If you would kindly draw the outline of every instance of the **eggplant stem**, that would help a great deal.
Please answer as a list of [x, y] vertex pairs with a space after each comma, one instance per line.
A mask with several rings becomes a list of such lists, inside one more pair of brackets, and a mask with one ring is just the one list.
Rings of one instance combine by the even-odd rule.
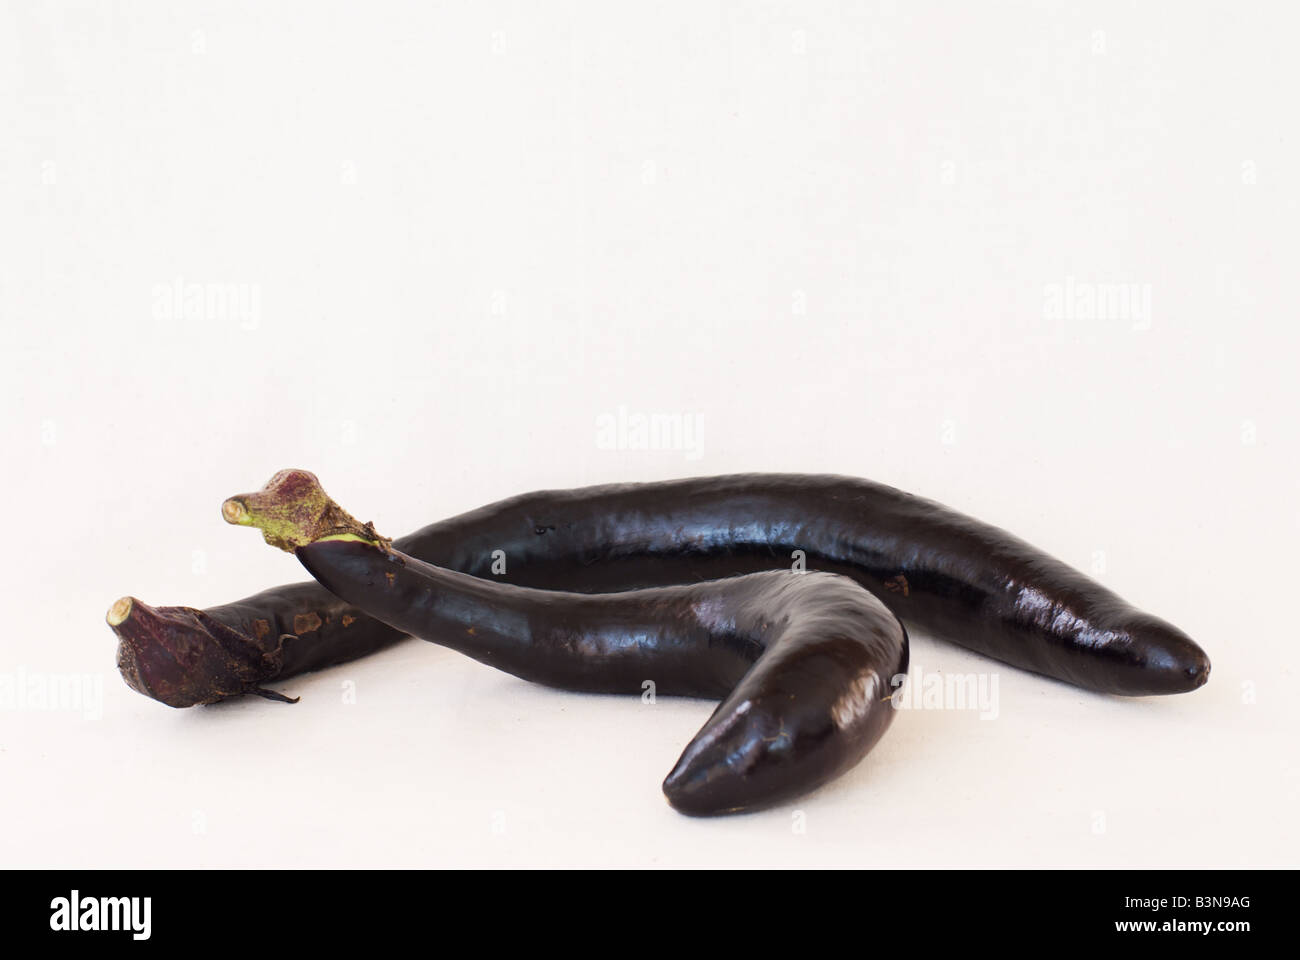
[[112, 627], [118, 626], [130, 617], [134, 602], [133, 597], [125, 596], [114, 602], [107, 612], [106, 621]]
[[287, 552], [325, 538], [355, 539], [388, 550], [391, 541], [379, 535], [371, 523], [361, 524], [328, 496], [314, 474], [304, 470], [289, 469], [276, 473], [262, 490], [229, 498], [222, 504], [222, 516], [228, 523], [259, 528], [267, 543]]

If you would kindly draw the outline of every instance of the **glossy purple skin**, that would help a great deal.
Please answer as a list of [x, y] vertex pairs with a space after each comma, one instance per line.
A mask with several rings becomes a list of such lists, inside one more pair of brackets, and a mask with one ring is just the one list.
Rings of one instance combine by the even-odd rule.
[[[546, 589], [593, 593], [699, 581], [790, 567], [794, 550], [804, 551], [808, 568], [845, 574], [877, 595], [904, 623], [1013, 665], [1099, 692], [1135, 696], [1186, 692], [1205, 683], [1211, 666], [1204, 652], [1175, 626], [1137, 610], [1103, 586], [1010, 534], [927, 500], [866, 480], [834, 476], [751, 474], [524, 494], [432, 525], [393, 544], [412, 557], [479, 577]], [[301, 584], [266, 591], [246, 600], [205, 611], [208, 617], [257, 645], [259, 628], [288, 634], [281, 655], [256, 679], [230, 671], [219, 677], [177, 674], [174, 655], [130, 621], [116, 629], [126, 649], [123, 675], [146, 695], [157, 697], [153, 676], [168, 675], [169, 704], [181, 706], [261, 689], [264, 683], [371, 653], [401, 636], [315, 585]], [[217, 642], [196, 620], [187, 643]], [[507, 556], [507, 574], [492, 575], [493, 552]], [[197, 670], [224, 669], [196, 659]]]
[[517, 587], [447, 570], [366, 543], [323, 540], [295, 551], [305, 568], [326, 588], [397, 630], [443, 645], [523, 679], [569, 690], [639, 695], [650, 682], [656, 694], [722, 698], [721, 704], [686, 749], [663, 784], [664, 793], [677, 810], [700, 816], [768, 806], [810, 791], [854, 766], [880, 738], [896, 713], [889, 698], [908, 670], [908, 647], [905, 629], [877, 598], [848, 578], [833, 574], [774, 571], [699, 583], [602, 594], [583, 594]]

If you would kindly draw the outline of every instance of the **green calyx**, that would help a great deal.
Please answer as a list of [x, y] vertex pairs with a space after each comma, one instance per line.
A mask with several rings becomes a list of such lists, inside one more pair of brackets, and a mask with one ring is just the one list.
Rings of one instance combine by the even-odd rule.
[[274, 475], [261, 491], [233, 496], [222, 504], [223, 519], [232, 524], [260, 528], [266, 543], [292, 553], [296, 548], [327, 539], [363, 542], [386, 549], [391, 542], [377, 533], [371, 523], [361, 524], [330, 498], [314, 475], [304, 470], [284, 470]]

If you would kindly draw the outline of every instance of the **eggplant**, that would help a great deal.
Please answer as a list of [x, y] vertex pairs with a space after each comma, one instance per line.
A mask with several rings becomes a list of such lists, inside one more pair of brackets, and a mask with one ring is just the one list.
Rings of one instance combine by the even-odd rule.
[[294, 554], [321, 585], [393, 629], [438, 643], [521, 678], [569, 690], [639, 695], [651, 683], [656, 693], [723, 700], [663, 782], [664, 793], [677, 810], [700, 816], [769, 806], [810, 791], [854, 766], [880, 738], [893, 718], [892, 692], [906, 678], [909, 639], [902, 625], [877, 598], [847, 576], [787, 569], [694, 583], [588, 595], [498, 583], [419, 561], [397, 550], [370, 525], [359, 524], [330, 501], [314, 477], [304, 471], [282, 471], [260, 492], [229, 499], [222, 510], [229, 522], [261, 528], [267, 541]]
[[[1135, 696], [1186, 692], [1205, 684], [1211, 666], [1205, 652], [1178, 627], [1134, 608], [1105, 587], [1012, 535], [926, 499], [869, 480], [827, 475], [745, 474], [638, 484], [621, 484], [523, 494], [434, 524], [393, 544], [399, 552], [442, 568], [520, 586], [580, 593], [600, 593], [724, 578], [806, 563], [807, 568], [846, 575], [873, 593], [905, 624], [1012, 665], [1102, 693]], [[252, 692], [306, 670], [363, 656], [396, 640], [401, 634], [316, 586], [295, 584], [205, 612], [132, 603], [127, 617], [116, 624], [122, 675], [135, 689], [171, 705], [185, 706]]]

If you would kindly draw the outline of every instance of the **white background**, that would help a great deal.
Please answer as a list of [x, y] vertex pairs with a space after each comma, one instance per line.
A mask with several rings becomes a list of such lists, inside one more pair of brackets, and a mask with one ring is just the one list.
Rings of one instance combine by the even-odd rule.
[[[0, 712], [0, 862], [7, 866], [868, 865], [1297, 865], [1296, 675], [1297, 387], [1295, 16], [1290, 4], [1108, 3], [214, 4], [5, 2], [0, 10], [0, 315], [3, 319], [4, 609], [0, 670], [11, 694]], [[860, 768], [797, 804], [743, 817], [693, 821], [668, 808], [658, 784], [713, 704], [575, 695], [534, 687], [423, 642], [279, 686], [303, 700], [294, 708], [253, 699], [182, 712], [141, 697], [119, 681], [104, 611], [118, 595], [205, 607], [303, 576], [294, 559], [221, 522], [218, 504], [289, 465], [313, 469], [342, 504], [391, 535], [525, 489], [754, 470], [848, 473], [887, 481], [1010, 529], [1190, 632], [1214, 659], [1209, 686], [1189, 696], [1129, 701], [1090, 694], [915, 636], [912, 670], [998, 673], [998, 719], [955, 710], [905, 712]], [[700, 428], [699, 449], [602, 450], [595, 425], [618, 409], [687, 417]], [[87, 673], [103, 695], [97, 711], [34, 709], [14, 684]], [[1119, 283], [1149, 298], [1150, 313], [1052, 303]], [[171, 285], [242, 289], [247, 311], [170, 303]]]

